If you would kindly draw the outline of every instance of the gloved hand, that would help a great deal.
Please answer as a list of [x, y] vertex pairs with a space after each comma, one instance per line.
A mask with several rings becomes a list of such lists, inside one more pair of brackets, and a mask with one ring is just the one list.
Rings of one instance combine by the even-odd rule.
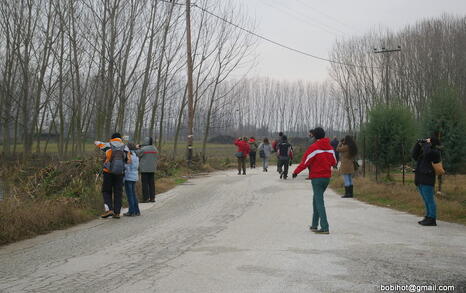
[[297, 174], [295, 173], [293, 173], [292, 176], [293, 179], [297, 177]]

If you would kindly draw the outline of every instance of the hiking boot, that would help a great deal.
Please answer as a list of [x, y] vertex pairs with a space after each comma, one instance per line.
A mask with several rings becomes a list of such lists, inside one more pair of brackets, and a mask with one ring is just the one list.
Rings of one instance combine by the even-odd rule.
[[241, 171], [240, 173], [239, 171], [237, 175], [241, 175]]
[[109, 210], [110, 211], [107, 211], [101, 215], [101, 218], [107, 218], [113, 215], [114, 214], [113, 211]]
[[283, 179], [283, 175], [284, 175], [281, 171], [280, 173], [280, 179]]
[[426, 216], [420, 221], [417, 222], [420, 224], [426, 221], [427, 217]]
[[311, 226], [309, 227], [310, 231], [314, 232], [318, 231], [318, 228], [317, 227], [313, 227]]
[[135, 215], [134, 214], [127, 212], [128, 213], [124, 213], [123, 216], [131, 217]]
[[265, 172], [268, 172], [268, 169], [266, 167]]
[[120, 219], [120, 214], [115, 214], [117, 213], [113, 214], [112, 218], [113, 217], [115, 219]]
[[246, 171], [245, 173], [244, 171], [242, 175], [246, 175]]
[[351, 198], [353, 197], [350, 192], [350, 186], [345, 186], [345, 195], [341, 197], [344, 198]]
[[327, 230], [320, 229], [312, 232], [315, 232], [317, 234], [329, 234], [329, 231]]
[[140, 213], [135, 213], [134, 216], [140, 216], [142, 214]]
[[426, 217], [426, 219], [422, 221], [419, 222], [420, 225], [425, 226], [437, 226], [436, 221], [436, 219], [434, 218]]

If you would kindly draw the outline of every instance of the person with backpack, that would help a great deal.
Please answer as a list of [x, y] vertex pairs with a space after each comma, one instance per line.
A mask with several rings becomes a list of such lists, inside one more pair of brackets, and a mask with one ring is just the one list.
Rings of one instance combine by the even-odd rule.
[[345, 194], [342, 198], [353, 198], [353, 184], [352, 177], [355, 172], [355, 165], [354, 161], [358, 152], [357, 146], [351, 135], [346, 135], [344, 139], [342, 139], [338, 146], [336, 150], [341, 154], [341, 158], [340, 173], [343, 177], [344, 180]]
[[262, 159], [263, 163], [263, 172], [267, 172], [268, 170], [269, 159], [273, 150], [271, 145], [269, 142], [268, 138], [264, 138], [262, 143], [260, 144], [258, 148], [259, 150], [259, 157]]
[[250, 148], [249, 156], [250, 164], [250, 168], [255, 168], [256, 166], [256, 154], [258, 146], [258, 145], [254, 137], [250, 137], [249, 141], [248, 141]]
[[277, 161], [278, 168], [280, 175], [280, 179], [284, 179], [286, 180], [288, 176], [288, 171], [290, 163], [293, 158], [293, 149], [291, 144], [289, 143], [286, 135], [281, 136], [281, 140], [277, 145], [277, 155], [278, 163]]
[[241, 175], [241, 171], [242, 169], [243, 175], [246, 175], [246, 165], [245, 161], [250, 151], [250, 146], [249, 146], [247, 137], [242, 137], [244, 138], [239, 137], [241, 138], [236, 139], [234, 143], [237, 147], [237, 151], [235, 155], [237, 157], [238, 161], [238, 175]]
[[143, 202], [155, 202], [155, 174], [157, 162], [158, 154], [158, 150], [153, 144], [153, 137], [144, 137], [144, 145], [136, 145], [137, 149], [135, 152], [140, 159], [139, 164], [139, 171], [141, 175], [141, 181], [143, 196]]
[[136, 146], [132, 143], [127, 144], [131, 154], [131, 161], [126, 164], [125, 167], [124, 184], [128, 202], [129, 207], [128, 212], [123, 214], [125, 216], [140, 216], [140, 210], [138, 205], [138, 201], [136, 195], [135, 185], [138, 180], [138, 175], [139, 159], [135, 152]]
[[[332, 174], [331, 168], [336, 164], [336, 160], [332, 146], [330, 144], [330, 139], [325, 137], [325, 132], [320, 126], [312, 130], [312, 134], [316, 140], [307, 150], [303, 156], [301, 161], [291, 176], [295, 179], [299, 173], [305, 169], [310, 168], [310, 174], [313, 192], [313, 215], [310, 230], [319, 234], [329, 234], [329, 225], [327, 219], [323, 195], [330, 181], [330, 178]], [[317, 229], [320, 221], [321, 229]]]
[[106, 143], [99, 141], [94, 142], [97, 147], [105, 153], [105, 158], [103, 166], [103, 176], [102, 191], [105, 205], [108, 210], [100, 216], [103, 218], [107, 218], [111, 216], [116, 219], [120, 219], [123, 180], [125, 171], [125, 163], [131, 163], [131, 155], [127, 146], [122, 141], [120, 133], [114, 133], [111, 137], [110, 141]]
[[[272, 143], [272, 148], [274, 153], [277, 153], [277, 147], [278, 143], [282, 140], [282, 136], [285, 134], [283, 132], [279, 132], [278, 135], [279, 136], [278, 139], [274, 140]], [[277, 172], [280, 173], [280, 171], [277, 163]], [[278, 161], [278, 158], [277, 159]]]

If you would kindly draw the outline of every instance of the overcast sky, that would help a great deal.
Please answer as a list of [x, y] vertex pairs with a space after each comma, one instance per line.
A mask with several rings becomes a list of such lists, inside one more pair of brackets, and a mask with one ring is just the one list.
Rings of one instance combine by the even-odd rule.
[[[409, 24], [413, 24], [422, 19], [440, 16], [445, 13], [461, 16], [466, 15], [466, 0], [327, 0], [236, 0], [244, 5], [246, 12], [257, 21], [256, 32], [276, 41], [306, 52], [326, 58], [335, 40], [355, 36], [360, 36], [373, 29], [386, 28], [395, 31]], [[257, 60], [258, 64], [250, 74], [250, 76], [267, 76], [280, 79], [294, 80], [298, 79], [318, 81], [327, 79], [328, 63], [310, 58], [287, 50], [260, 40], [256, 52], [258, 56]]]

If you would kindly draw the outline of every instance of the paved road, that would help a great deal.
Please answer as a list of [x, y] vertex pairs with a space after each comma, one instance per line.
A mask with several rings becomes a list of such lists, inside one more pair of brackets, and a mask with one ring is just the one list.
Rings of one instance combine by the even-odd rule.
[[388, 209], [371, 206], [351, 199], [342, 199], [331, 190], [325, 194], [331, 235], [316, 235], [308, 230], [311, 213], [311, 198], [310, 183], [301, 176], [294, 180], [280, 181], [275, 173], [264, 174], [258, 169], [245, 176], [239, 176], [233, 171], [215, 173], [210, 176], [194, 179], [160, 196], [155, 204], [143, 204], [143, 216], [134, 218], [98, 220], [63, 231], [56, 232], [0, 248], [0, 292], [249, 292], [378, 292], [378, 285], [432, 284], [457, 286], [456, 292], [464, 292], [466, 276], [466, 226], [440, 222], [438, 227], [422, 227], [417, 224], [417, 217]]

